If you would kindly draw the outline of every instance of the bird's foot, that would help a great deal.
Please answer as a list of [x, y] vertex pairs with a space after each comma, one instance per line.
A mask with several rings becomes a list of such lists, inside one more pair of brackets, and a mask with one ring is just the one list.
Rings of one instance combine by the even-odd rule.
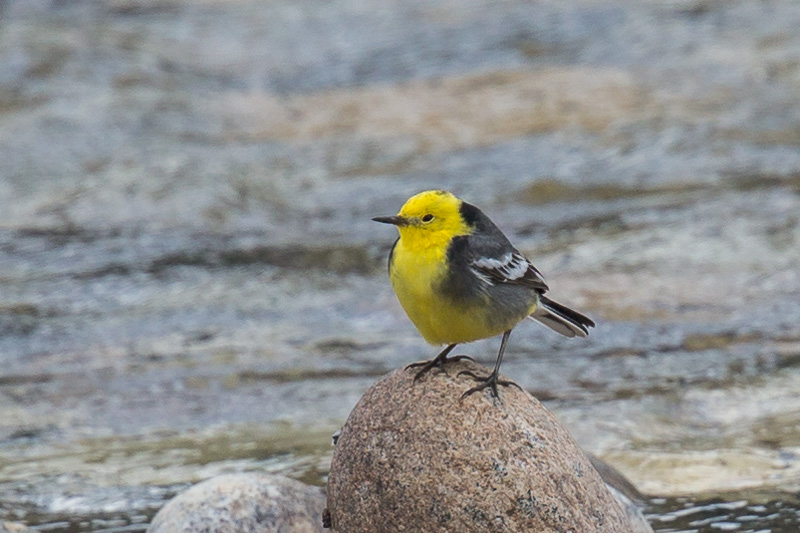
[[454, 361], [458, 361], [463, 359], [467, 359], [474, 362], [474, 359], [465, 355], [458, 355], [450, 357], [437, 357], [429, 361], [419, 362], [410, 364], [405, 367], [406, 370], [413, 368], [422, 367], [415, 375], [414, 380], [415, 382], [420, 379], [423, 375], [435, 367], [441, 367], [448, 362]]
[[488, 377], [480, 377], [470, 371], [461, 371], [457, 376], [466, 375], [481, 383], [480, 384], [471, 388], [461, 395], [461, 400], [472, 394], [487, 388], [491, 389], [492, 396], [499, 399], [499, 395], [497, 386], [512, 386], [516, 387], [521, 391], [523, 390], [518, 384], [512, 381], [499, 379], [497, 372], [492, 372]]

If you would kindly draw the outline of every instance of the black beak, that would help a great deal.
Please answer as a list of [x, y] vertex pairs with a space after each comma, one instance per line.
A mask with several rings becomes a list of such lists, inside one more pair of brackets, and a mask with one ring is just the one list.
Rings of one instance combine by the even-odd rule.
[[409, 220], [407, 218], [397, 215], [393, 216], [381, 216], [372, 218], [373, 221], [390, 224], [397, 226], [405, 226], [409, 224]]

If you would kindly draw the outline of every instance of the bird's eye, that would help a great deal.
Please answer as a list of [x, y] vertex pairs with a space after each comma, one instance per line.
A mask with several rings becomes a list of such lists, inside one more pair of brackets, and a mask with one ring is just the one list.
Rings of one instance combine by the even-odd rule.
[[427, 214], [423, 216], [421, 220], [426, 223], [432, 221], [434, 217], [432, 214]]

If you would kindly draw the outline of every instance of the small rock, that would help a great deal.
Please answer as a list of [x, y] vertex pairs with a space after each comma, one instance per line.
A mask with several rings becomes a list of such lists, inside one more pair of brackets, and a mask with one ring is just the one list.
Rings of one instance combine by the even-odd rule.
[[623, 474], [607, 463], [594, 456], [589, 455], [590, 461], [601, 477], [615, 499], [624, 511], [635, 533], [655, 533], [641, 510], [643, 503], [644, 497], [639, 491]]
[[607, 485], [612, 494], [624, 511], [628, 521], [632, 529], [633, 533], [654, 533], [654, 531], [641, 510], [640, 504], [628, 498], [624, 493], [620, 492], [612, 485]]
[[196, 533], [213, 531], [219, 533], [323, 533], [322, 516], [324, 508], [324, 496], [321, 490], [282, 476], [254, 473], [242, 473], [217, 476], [193, 486], [170, 501], [157, 513], [148, 529], [147, 533]]
[[6, 522], [0, 521], [0, 533], [25, 533], [32, 532], [32, 530], [26, 526], [22, 524], [13, 522]]
[[414, 371], [396, 370], [371, 387], [357, 404], [343, 428], [334, 453], [328, 484], [328, 506], [333, 530], [340, 533], [411, 531], [438, 532], [557, 532], [630, 533], [634, 531], [596, 470], [563, 426], [532, 396], [513, 387], [501, 387], [499, 400], [491, 398], [488, 390], [461, 399], [462, 393], [475, 384], [468, 377], [456, 378], [458, 372], [467, 370], [486, 375], [487, 369], [473, 363], [461, 361], [447, 364], [443, 371], [433, 370], [415, 383]]

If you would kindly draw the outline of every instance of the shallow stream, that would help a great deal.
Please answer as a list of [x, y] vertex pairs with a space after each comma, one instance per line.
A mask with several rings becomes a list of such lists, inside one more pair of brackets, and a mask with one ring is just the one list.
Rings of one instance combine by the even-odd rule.
[[[556, 413], [586, 449], [617, 467], [651, 498], [646, 509], [658, 531], [797, 532], [800, 484], [800, 198], [800, 4], [793, 1], [570, 1], [563, 2], [401, 1], [112, 0], [0, 0], [0, 519], [22, 520], [44, 531], [86, 531], [145, 523], [177, 490], [218, 473], [260, 469], [322, 484], [331, 458], [330, 437], [368, 386], [386, 372], [433, 354], [407, 320], [389, 288], [384, 262], [395, 233], [369, 218], [394, 213], [408, 196], [425, 188], [447, 188], [483, 208], [546, 275], [554, 298], [590, 314], [600, 324], [586, 341], [563, 340], [530, 322], [512, 334], [503, 369]], [[490, 365], [499, 340], [493, 338], [458, 349]]]

